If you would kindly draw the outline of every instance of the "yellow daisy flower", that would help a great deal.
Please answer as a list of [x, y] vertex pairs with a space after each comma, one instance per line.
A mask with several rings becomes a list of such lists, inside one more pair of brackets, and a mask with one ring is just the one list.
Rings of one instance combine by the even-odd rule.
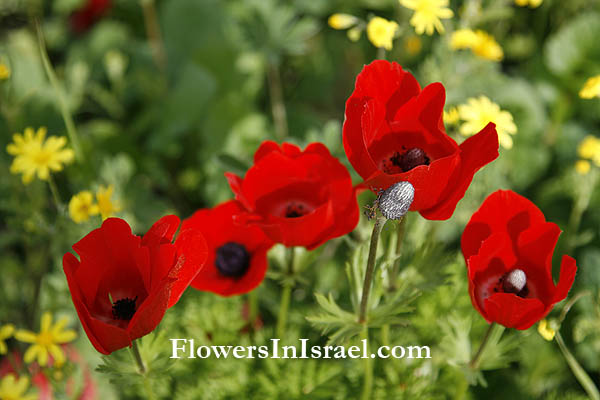
[[591, 169], [591, 165], [589, 161], [585, 160], [577, 160], [575, 164], [575, 168], [576, 172], [582, 175], [586, 175]]
[[450, 43], [450, 47], [455, 50], [462, 49], [470, 49], [473, 53], [479, 57], [493, 61], [501, 61], [503, 58], [503, 51], [501, 47], [491, 35], [481, 30], [473, 31], [469, 29], [459, 29], [452, 34]]
[[339, 30], [347, 29], [353, 26], [359, 21], [357, 17], [349, 14], [339, 13], [331, 15], [328, 19], [328, 23], [331, 28]]
[[540, 6], [542, 4], [543, 0], [515, 0], [515, 4], [522, 7], [528, 6], [532, 8], [536, 8]]
[[2, 63], [0, 63], [0, 81], [3, 80], [9, 79], [11, 75], [11, 71], [10, 69], [6, 64]]
[[5, 400], [35, 400], [39, 397], [35, 394], [25, 394], [28, 390], [29, 386], [29, 378], [25, 376], [19, 378], [12, 374], [8, 374], [0, 380], [0, 399]]
[[443, 113], [443, 119], [444, 123], [448, 125], [452, 125], [457, 124], [460, 118], [460, 115], [457, 107], [452, 107], [446, 112], [445, 110]]
[[49, 354], [54, 358], [56, 365], [60, 366], [66, 361], [66, 357], [59, 345], [73, 341], [76, 337], [75, 331], [70, 329], [64, 330], [65, 326], [68, 322], [68, 318], [64, 317], [57, 321], [53, 326], [51, 313], [45, 312], [42, 316], [40, 330], [39, 334], [26, 330], [18, 330], [15, 334], [15, 338], [19, 341], [32, 344], [27, 350], [24, 355], [24, 362], [29, 363], [36, 359], [40, 366], [46, 366], [48, 362]]
[[389, 21], [380, 17], [374, 17], [369, 22], [367, 26], [367, 36], [370, 42], [377, 48], [383, 48], [389, 51], [392, 49], [392, 43], [396, 32], [398, 28], [398, 24], [393, 21]]
[[600, 139], [592, 135], [587, 135], [583, 140], [578, 147], [578, 154], [581, 158], [589, 160], [593, 162], [596, 166], [600, 167]]
[[114, 189], [114, 188], [111, 184], [107, 187], [100, 187], [96, 194], [98, 212], [101, 214], [103, 220], [113, 215], [121, 210], [121, 208], [117, 201], [113, 202], [111, 199]]
[[415, 32], [420, 35], [424, 33], [431, 36], [435, 30], [442, 35], [445, 31], [442, 23], [440, 19], [448, 19], [453, 17], [453, 11], [447, 7], [449, 3], [449, 0], [399, 0], [401, 5], [415, 11], [410, 21], [410, 24], [415, 27]]
[[579, 93], [579, 96], [584, 99], [591, 99], [595, 97], [600, 97], [600, 75], [592, 77], [587, 80], [582, 88]]
[[544, 339], [548, 341], [552, 341], [555, 335], [555, 330], [550, 327], [550, 325], [546, 319], [543, 319], [538, 325], [538, 332]]
[[40, 180], [48, 180], [51, 171], [61, 171], [66, 163], [72, 162], [75, 153], [70, 149], [63, 149], [67, 141], [65, 137], [58, 137], [52, 136], [45, 140], [46, 132], [46, 128], [42, 127], [34, 135], [33, 128], [25, 128], [24, 135], [18, 134], [13, 135], [13, 142], [7, 146], [7, 152], [15, 157], [10, 168], [10, 172], [14, 174], [23, 173], [22, 181], [26, 184], [31, 182], [36, 174]]
[[469, 98], [466, 104], [458, 105], [458, 111], [461, 119], [465, 121], [459, 128], [459, 132], [465, 136], [470, 136], [476, 134], [490, 122], [496, 123], [496, 129], [498, 134], [500, 145], [508, 149], [512, 148], [513, 142], [511, 135], [517, 134], [517, 128], [513, 121], [512, 115], [507, 111], [501, 110], [498, 105], [485, 96], [481, 96], [478, 98]]
[[13, 336], [15, 329], [14, 325], [10, 324], [6, 324], [0, 328], [0, 355], [5, 354], [7, 353], [8, 349], [6, 344], [5, 341]]
[[89, 191], [81, 191], [72, 197], [70, 201], [68, 206], [69, 210], [69, 214], [71, 218], [74, 222], [79, 223], [89, 220], [90, 216], [95, 215], [99, 213], [98, 205], [94, 203], [94, 198], [93, 194]]

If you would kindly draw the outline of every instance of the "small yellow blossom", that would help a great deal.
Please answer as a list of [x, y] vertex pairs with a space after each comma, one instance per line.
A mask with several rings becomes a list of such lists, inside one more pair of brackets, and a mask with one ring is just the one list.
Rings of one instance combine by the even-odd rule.
[[389, 51], [392, 49], [392, 43], [396, 32], [398, 28], [398, 24], [393, 21], [389, 21], [380, 17], [374, 17], [369, 22], [367, 26], [367, 37], [374, 46], [378, 48], [383, 48]]
[[515, 3], [519, 6], [523, 7], [528, 6], [532, 8], [536, 8], [540, 6], [542, 4], [543, 0], [515, 0]]
[[421, 39], [417, 36], [414, 36], [414, 35], [409, 37], [405, 40], [404, 45], [405, 49], [409, 54], [414, 56], [420, 52], [422, 48], [422, 43]]
[[120, 206], [117, 201], [112, 201], [111, 199], [114, 189], [114, 188], [111, 184], [107, 187], [100, 187], [96, 194], [97, 204], [97, 210], [101, 215], [103, 220], [113, 215], [121, 210]]
[[0, 399], [5, 400], [35, 400], [39, 397], [35, 394], [26, 394], [29, 388], [29, 378], [25, 376], [19, 378], [11, 373], [3, 377], [0, 381]]
[[465, 136], [470, 136], [476, 134], [490, 122], [496, 123], [496, 129], [498, 134], [500, 145], [508, 149], [512, 148], [513, 142], [511, 135], [517, 134], [517, 128], [513, 121], [512, 115], [507, 111], [501, 110], [498, 105], [485, 96], [481, 96], [478, 98], [469, 98], [466, 104], [458, 105], [458, 111], [461, 119], [465, 121], [459, 128], [460, 133]]
[[0, 328], [0, 355], [5, 354], [7, 353], [8, 349], [5, 340], [11, 338], [15, 330], [14, 325], [10, 324], [6, 324]]
[[98, 206], [94, 202], [93, 194], [89, 191], [82, 191], [72, 197], [68, 205], [70, 217], [74, 222], [79, 223], [89, 220], [90, 216], [95, 215], [99, 213]]
[[575, 168], [576, 172], [582, 175], [586, 175], [591, 169], [591, 165], [589, 161], [585, 160], [578, 160], [575, 164]]
[[449, 0], [399, 0], [401, 5], [415, 11], [410, 21], [410, 24], [415, 27], [415, 32], [420, 35], [424, 33], [431, 36], [435, 30], [442, 35], [445, 31], [442, 23], [440, 19], [448, 19], [453, 17], [453, 11], [447, 7], [449, 3]]
[[359, 21], [357, 17], [349, 14], [339, 13], [331, 15], [328, 19], [328, 23], [331, 28], [339, 30], [347, 29], [355, 25]]
[[24, 362], [29, 363], [36, 359], [40, 366], [46, 366], [48, 362], [49, 354], [53, 357], [57, 366], [62, 365], [66, 360], [65, 354], [59, 345], [73, 341], [77, 337], [74, 330], [64, 329], [68, 321], [66, 317], [59, 319], [56, 324], [52, 325], [52, 317], [49, 312], [45, 312], [42, 317], [40, 331], [38, 334], [27, 330], [18, 330], [15, 334], [15, 338], [19, 341], [32, 344], [24, 354]]
[[363, 28], [358, 26], [352, 28], [347, 31], [347, 35], [350, 40], [354, 42], [358, 41], [359, 40], [362, 33]]
[[548, 341], [552, 341], [555, 335], [555, 330], [550, 327], [550, 325], [546, 319], [542, 319], [538, 325], [538, 332], [544, 339]]
[[72, 162], [75, 153], [70, 149], [63, 149], [66, 143], [66, 138], [51, 136], [45, 140], [46, 132], [46, 128], [41, 127], [34, 133], [33, 128], [26, 128], [23, 135], [16, 133], [13, 137], [13, 142], [7, 146], [7, 152], [15, 157], [11, 165], [10, 170], [12, 174], [23, 173], [22, 181], [26, 184], [31, 182], [36, 174], [40, 180], [48, 180], [51, 171], [61, 171], [66, 163]]
[[579, 93], [579, 96], [584, 99], [591, 99], [595, 97], [600, 97], [600, 75], [592, 77], [587, 80], [582, 88]]
[[587, 135], [583, 140], [578, 147], [578, 154], [581, 158], [589, 160], [593, 162], [596, 166], [600, 167], [600, 139], [592, 135]]
[[452, 125], [457, 124], [460, 118], [460, 115], [457, 107], [452, 107], [446, 112], [445, 110], [443, 113], [443, 120], [445, 124]]
[[0, 81], [3, 80], [9, 79], [11, 75], [11, 71], [9, 67], [5, 64], [0, 62]]
[[450, 44], [451, 48], [456, 50], [461, 49], [470, 49], [473, 53], [479, 57], [493, 61], [501, 61], [504, 55], [501, 47], [500, 46], [491, 35], [481, 30], [474, 31], [467, 29], [459, 29], [452, 34]]

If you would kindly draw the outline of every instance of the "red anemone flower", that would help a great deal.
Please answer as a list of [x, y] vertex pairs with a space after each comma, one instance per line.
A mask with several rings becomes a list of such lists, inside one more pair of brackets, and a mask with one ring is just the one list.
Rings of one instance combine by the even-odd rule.
[[433, 83], [421, 90], [415, 78], [398, 64], [379, 59], [364, 67], [357, 78], [354, 91], [346, 103], [345, 120], [343, 128], [343, 142], [346, 154], [353, 167], [365, 181], [363, 186], [375, 189], [386, 189], [393, 184], [402, 181], [409, 181], [416, 191], [410, 210], [419, 211], [424, 218], [432, 220], [444, 220], [450, 218], [457, 204], [464, 195], [476, 171], [498, 157], [498, 139], [494, 124], [490, 123], [480, 132], [464, 141], [460, 146], [445, 133], [442, 117], [445, 100], [445, 90], [441, 83]]
[[274, 245], [264, 234], [261, 229], [255, 226], [244, 227], [234, 223], [233, 217], [244, 211], [236, 201], [230, 200], [211, 209], [200, 209], [191, 217], [183, 221], [182, 229], [196, 230], [202, 233], [206, 240], [208, 248], [208, 258], [203, 268], [198, 274], [191, 284], [195, 289], [213, 292], [223, 296], [235, 295], [249, 292], [258, 286], [264, 278], [267, 268], [267, 251]]
[[111, 6], [111, 0], [87, 0], [85, 5], [71, 15], [71, 25], [74, 31], [79, 33], [86, 30], [95, 22], [102, 17]]
[[204, 264], [207, 254], [205, 240], [199, 232], [182, 230], [174, 244], [170, 243], [179, 225], [179, 217], [171, 215], [159, 219], [142, 238], [133, 234], [127, 222], [118, 218], [110, 218], [104, 221], [101, 227], [92, 231], [72, 247], [80, 255], [80, 261], [71, 253], [66, 253], [63, 258], [63, 265], [73, 302], [84, 329], [94, 347], [102, 354], [107, 354], [124, 347], [132, 345], [132, 341], [153, 331], [162, 319], [167, 308], [174, 305]]
[[272, 241], [289, 246], [303, 246], [309, 249], [315, 248], [330, 239], [349, 233], [358, 224], [359, 212], [356, 197], [349, 172], [329, 151], [322, 143], [310, 143], [303, 152], [295, 145], [286, 142], [280, 146], [271, 141], [264, 141], [254, 155], [254, 164], [247, 172], [243, 179], [232, 173], [225, 173], [232, 190], [246, 212], [236, 217], [237, 222], [244, 224], [253, 224], [259, 226]]
[[563, 254], [559, 282], [555, 286], [552, 276], [552, 256], [561, 231], [557, 225], [546, 221], [542, 212], [529, 200], [511, 191], [499, 190], [489, 196], [468, 223], [462, 236], [461, 244], [468, 271], [469, 291], [473, 305], [478, 312], [489, 322], [496, 322], [509, 328], [527, 329], [550, 312], [554, 304], [564, 299], [567, 295], [573, 283], [577, 269], [575, 259]]

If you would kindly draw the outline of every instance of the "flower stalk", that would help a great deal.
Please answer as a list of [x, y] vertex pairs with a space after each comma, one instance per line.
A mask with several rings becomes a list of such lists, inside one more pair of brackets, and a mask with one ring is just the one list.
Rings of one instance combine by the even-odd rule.
[[496, 325], [493, 321], [489, 326], [477, 351], [469, 363], [470, 368], [475, 370], [479, 368], [479, 364], [483, 353], [488, 343], [491, 336], [492, 332]]
[[367, 265], [361, 299], [358, 322], [364, 324], [367, 318], [367, 312], [368, 300], [372, 284], [372, 281], [374, 273], [377, 249], [380, 233], [387, 220], [385, 217], [378, 216], [375, 221], [371, 237]]
[[288, 250], [288, 255], [287, 278], [284, 283], [277, 322], [276, 331], [277, 337], [281, 338], [284, 335], [287, 322], [287, 316], [290, 304], [292, 290], [293, 288], [293, 284], [290, 280], [294, 274], [295, 252], [295, 248], [291, 246]]
[[80, 145], [77, 130], [72, 116], [63, 90], [60, 84], [50, 61], [48, 55], [42, 30], [38, 20], [34, 19], [40, 54], [45, 71], [57, 97], [60, 110], [67, 132], [77, 160], [82, 163], [84, 157]]
[[143, 383], [148, 399], [154, 400], [156, 397], [154, 394], [147, 376], [148, 370], [142, 358], [138, 348], [137, 341], [133, 340], [130, 349], [133, 358], [136, 364], [139, 373], [143, 379]]
[[[373, 384], [373, 361], [369, 356], [364, 359], [364, 376], [363, 389], [361, 397], [362, 400], [367, 400], [371, 399], [372, 388]], [[368, 347], [368, 327], [364, 326], [360, 336], [362, 340], [366, 340], [367, 345]]]
[[283, 98], [283, 90], [278, 65], [274, 62], [269, 62], [267, 68], [267, 78], [272, 111], [275, 127], [276, 138], [280, 141], [284, 140], [288, 135], [287, 114], [285, 104]]
[[559, 330], [557, 330], [555, 336], [556, 341], [564, 357], [573, 373], [578, 381], [592, 400], [600, 400], [600, 393], [595, 385], [593, 381], [569, 350], [566, 345]]
[[154, 0], [140, 0], [140, 4], [143, 12], [143, 15], [146, 32], [152, 51], [153, 58], [155, 63], [160, 70], [164, 72], [167, 66], [167, 59], [165, 50], [159, 27], [156, 8]]

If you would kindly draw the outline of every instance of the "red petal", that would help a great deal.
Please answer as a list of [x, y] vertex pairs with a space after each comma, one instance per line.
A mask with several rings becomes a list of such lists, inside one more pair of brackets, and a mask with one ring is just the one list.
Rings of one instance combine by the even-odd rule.
[[432, 220], [444, 220], [451, 217], [455, 209], [457, 204], [463, 197], [472, 180], [475, 173], [482, 167], [498, 157], [498, 139], [494, 124], [490, 123], [478, 134], [467, 139], [460, 146], [460, 168], [454, 180], [448, 184], [446, 193], [442, 194], [439, 202], [433, 207], [426, 210], [421, 210], [420, 213], [424, 218]]
[[155, 222], [142, 239], [141, 245], [149, 247], [171, 242], [180, 223], [180, 219], [174, 215], [167, 215]]
[[567, 297], [568, 293], [572, 286], [574, 281], [577, 269], [576, 262], [573, 258], [567, 255], [563, 255], [561, 265], [560, 276], [559, 281], [556, 288], [554, 297], [553, 302], [555, 303], [561, 301]]
[[177, 264], [169, 276], [176, 276], [177, 280], [173, 285], [168, 303], [168, 307], [175, 305], [181, 296], [204, 265], [206, 261], [208, 253], [206, 242], [202, 234], [195, 230], [189, 230], [181, 231], [175, 242], [178, 257]]
[[76, 311], [84, 329], [92, 345], [101, 353], [107, 355], [118, 349], [131, 345], [130, 341], [125, 330], [92, 318], [88, 309], [81, 297], [79, 288], [81, 283], [74, 278], [79, 267], [79, 261], [70, 253], [66, 253], [63, 258], [63, 267]]
[[536, 298], [521, 298], [511, 293], [497, 293], [485, 300], [485, 310], [490, 321], [496, 322], [508, 328], [515, 328], [521, 330], [527, 329], [544, 317], [546, 312], [544, 304]]

